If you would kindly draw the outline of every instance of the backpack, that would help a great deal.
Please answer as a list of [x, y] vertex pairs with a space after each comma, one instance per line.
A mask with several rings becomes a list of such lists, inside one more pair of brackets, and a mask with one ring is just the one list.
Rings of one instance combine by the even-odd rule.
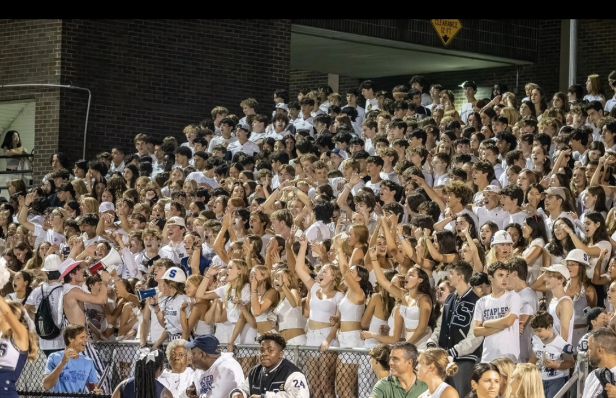
[[63, 330], [55, 324], [53, 317], [53, 308], [50, 303], [49, 298], [53, 291], [63, 286], [58, 286], [50, 291], [46, 297], [42, 289], [42, 300], [36, 312], [34, 321], [37, 333], [41, 339], [50, 340], [55, 339]]

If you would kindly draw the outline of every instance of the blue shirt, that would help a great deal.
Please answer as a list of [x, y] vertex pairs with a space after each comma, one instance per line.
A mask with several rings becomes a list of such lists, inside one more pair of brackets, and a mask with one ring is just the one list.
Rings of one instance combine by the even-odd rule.
[[[87, 383], [97, 383], [98, 379], [92, 359], [86, 357], [80, 352], [78, 359], [69, 359], [58, 379], [56, 385], [50, 390], [51, 392], [74, 393], [85, 393], [89, 392], [87, 388]], [[46, 364], [45, 375], [52, 373], [57, 366], [62, 360], [65, 351], [64, 350], [50, 354]]]
[[[211, 259], [208, 259], [202, 256], [200, 256], [200, 262], [199, 266], [200, 274], [204, 276], [206, 271], [209, 267], [211, 263]], [[192, 269], [188, 262], [189, 261], [189, 257], [185, 257], [180, 260], [180, 264], [181, 268], [185, 271], [186, 275], [189, 276], [192, 274]]]

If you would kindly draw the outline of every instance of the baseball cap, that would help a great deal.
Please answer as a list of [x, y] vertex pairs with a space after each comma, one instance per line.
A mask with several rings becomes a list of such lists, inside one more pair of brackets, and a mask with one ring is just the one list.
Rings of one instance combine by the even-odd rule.
[[99, 213], [102, 213], [108, 211], [114, 211], [115, 213], [115, 207], [113, 203], [111, 202], [102, 202], [99, 206]]
[[245, 131], [250, 132], [251, 130], [248, 124], [246, 123], [238, 123], [237, 128], [245, 130]]
[[185, 222], [183, 218], [176, 216], [172, 216], [174, 217], [170, 217], [166, 222], [167, 225], [178, 225], [185, 228], [186, 227]]
[[197, 337], [190, 342], [185, 343], [184, 348], [191, 349], [196, 347], [209, 354], [220, 354], [220, 349], [219, 347], [220, 343], [218, 339], [214, 335], [210, 335], [206, 334]]
[[464, 81], [462, 84], [458, 85], [463, 88], [472, 87], [476, 90], [477, 90], [477, 86], [475, 82], [471, 80], [466, 80], [468, 81]]
[[507, 231], [503, 230], [499, 230], [492, 236], [491, 243], [492, 245], [497, 244], [513, 244], [513, 241], [511, 236]]
[[501, 188], [495, 185], [489, 185], [485, 187], [482, 192], [485, 193], [500, 193], [501, 189]]
[[289, 109], [287, 105], [283, 103], [277, 103], [275, 107], [277, 109], [282, 109], [286, 111], [287, 112], [289, 112]]
[[585, 307], [583, 311], [587, 324], [590, 325], [592, 320], [595, 320], [604, 310], [603, 308], [599, 307]]
[[348, 154], [346, 153], [347, 152], [338, 148], [336, 148], [331, 151], [331, 152], [340, 156], [344, 159], [346, 160], [348, 158]]
[[570, 274], [566, 266], [562, 264], [554, 264], [549, 267], [542, 267], [541, 270], [544, 271], [548, 271], [552, 272], [559, 273], [564, 276], [566, 280], [570, 280]]
[[560, 196], [563, 200], [566, 200], [566, 194], [563, 188], [559, 187], [551, 187], [544, 191], [545, 196], [546, 195]]
[[176, 282], [185, 283], [187, 278], [185, 273], [181, 268], [177, 267], [170, 267], [164, 274], [162, 278], [162, 279], [167, 280], [175, 281]]
[[574, 261], [584, 265], [587, 267], [590, 267], [589, 259], [587, 254], [581, 249], [573, 249], [568, 253], [567, 257], [562, 261], [565, 266], [567, 261]]
[[61, 263], [59, 267], [59, 271], [61, 272], [60, 278], [58, 279], [62, 279], [70, 272], [81, 264], [81, 260], [76, 262], [72, 259], [70, 258]]
[[51, 254], [47, 256], [46, 257], [44, 261], [44, 267], [40, 269], [47, 272], [58, 271], [62, 262], [61, 258], [57, 255], [55, 254]]

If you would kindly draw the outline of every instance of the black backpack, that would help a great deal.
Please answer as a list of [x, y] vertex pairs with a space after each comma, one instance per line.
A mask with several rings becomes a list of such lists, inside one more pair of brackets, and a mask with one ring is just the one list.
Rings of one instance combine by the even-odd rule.
[[34, 321], [37, 333], [41, 339], [48, 340], [54, 339], [62, 333], [62, 328], [56, 325], [53, 318], [53, 308], [50, 303], [49, 298], [53, 291], [63, 286], [58, 286], [50, 291], [46, 297], [42, 289], [42, 300], [36, 312]]

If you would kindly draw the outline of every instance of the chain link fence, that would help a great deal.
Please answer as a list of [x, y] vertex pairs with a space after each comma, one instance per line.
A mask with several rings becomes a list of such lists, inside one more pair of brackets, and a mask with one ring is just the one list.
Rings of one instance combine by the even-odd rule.
[[[325, 398], [368, 398], [377, 380], [371, 368], [367, 349], [354, 349], [332, 348], [326, 352], [320, 352], [316, 347], [288, 346], [285, 352], [285, 357], [301, 369], [306, 376], [312, 397]], [[99, 342], [94, 345], [104, 366], [112, 363], [107, 380], [112, 391], [104, 395], [48, 393], [44, 391], [42, 383], [45, 371], [46, 356], [40, 349], [36, 361], [27, 363], [17, 383], [17, 389], [21, 397], [85, 397], [110, 398], [110, 394], [121, 381], [134, 375], [134, 364], [138, 358], [139, 342], [123, 342], [103, 343]], [[585, 355], [580, 355], [578, 365], [570, 382], [554, 398], [571, 397], [576, 398], [582, 397], [583, 385], [588, 373], [588, 363]], [[256, 345], [239, 345], [234, 348], [234, 356], [241, 365], [245, 375], [258, 363], [260, 346]], [[221, 350], [226, 352], [226, 346], [222, 345]]]
[[[326, 352], [319, 352], [315, 347], [288, 346], [285, 352], [285, 357], [302, 369], [307, 378], [313, 397], [368, 398], [377, 380], [371, 368], [367, 349], [350, 349], [332, 348]], [[109, 398], [114, 389], [122, 380], [134, 376], [134, 364], [138, 358], [139, 342], [98, 342], [93, 344], [103, 365], [113, 364], [107, 378], [111, 391], [104, 395], [48, 393], [42, 388], [47, 358], [40, 349], [36, 361], [27, 362], [17, 384], [18, 394], [23, 397], [84, 397]], [[239, 345], [234, 348], [234, 356], [241, 365], [245, 375], [258, 363], [260, 346], [256, 345]], [[226, 346], [221, 346], [222, 351], [226, 351]]]

